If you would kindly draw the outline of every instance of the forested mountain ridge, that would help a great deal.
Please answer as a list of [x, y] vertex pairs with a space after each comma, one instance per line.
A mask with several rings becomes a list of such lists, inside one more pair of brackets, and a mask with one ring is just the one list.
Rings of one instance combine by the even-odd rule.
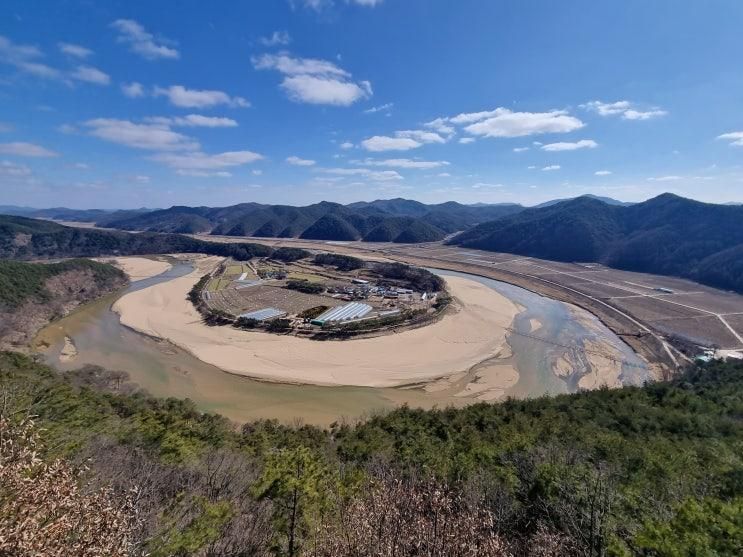
[[440, 240], [450, 233], [466, 229], [476, 224], [520, 211], [522, 207], [515, 204], [491, 205], [474, 207], [452, 202], [434, 205], [427, 205], [416, 201], [401, 199], [391, 199], [345, 205], [323, 202], [301, 207], [247, 203], [222, 208], [174, 206], [168, 209], [153, 211], [117, 220], [108, 219], [102, 226], [127, 230], [187, 233], [207, 233], [218, 235], [257, 237], [297, 237], [305, 239], [380, 241], [414, 243]]
[[609, 205], [597, 199], [583, 197], [540, 208], [528, 209], [516, 214], [476, 226], [451, 239], [449, 243], [472, 248], [511, 253], [561, 261], [598, 262], [617, 268], [650, 273], [681, 276], [717, 287], [743, 292], [743, 207], [702, 203], [669, 194], [664, 194], [647, 201], [628, 206]]
[[[131, 543], [131, 555], [171, 556], [234, 555], [316, 557], [431, 555], [462, 557], [619, 555], [740, 555], [743, 545], [742, 424], [743, 364], [716, 362], [688, 371], [673, 381], [642, 386], [430, 411], [402, 408], [355, 425], [335, 424], [326, 430], [310, 426], [283, 426], [272, 420], [249, 423], [238, 430], [220, 415], [200, 413], [190, 401], [152, 398], [127, 382], [124, 374], [91, 367], [62, 374], [15, 353], [0, 353], [0, 382], [4, 395], [5, 440], [15, 441], [24, 416], [36, 415], [42, 441], [34, 446], [42, 458], [88, 463], [89, 469], [81, 478], [83, 492], [104, 486], [109, 508], [120, 509], [121, 521], [114, 529]], [[55, 501], [55, 486], [38, 486], [34, 499], [23, 497], [29, 483], [7, 484], [11, 496], [0, 498], [0, 534], [5, 544], [22, 543], [19, 536], [4, 535], [18, 519], [40, 515], [53, 525], [77, 507], [48, 508], [39, 501]], [[76, 531], [45, 527], [32, 532], [36, 543], [62, 543]], [[82, 513], [82, 521], [108, 520]], [[90, 544], [109, 542], [93, 537]], [[37, 525], [28, 521], [25, 533]]]
[[201, 253], [245, 260], [257, 256], [269, 256], [275, 251], [268, 246], [252, 243], [222, 243], [203, 241], [179, 234], [155, 233], [135, 233], [87, 228], [68, 227], [53, 222], [22, 217], [0, 215], [0, 259], [5, 258], [18, 260], [81, 257], [113, 256], [179, 253]]

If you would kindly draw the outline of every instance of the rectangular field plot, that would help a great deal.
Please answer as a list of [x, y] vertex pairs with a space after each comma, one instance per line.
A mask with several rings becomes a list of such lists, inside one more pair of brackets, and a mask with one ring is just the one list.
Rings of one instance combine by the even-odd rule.
[[550, 273], [548, 274], [542, 274], [538, 276], [543, 279], [551, 281], [563, 285], [573, 287], [577, 285], [584, 285], [589, 283], [585, 278], [569, 275], [557, 273]]
[[676, 305], [665, 303], [660, 299], [649, 297], [639, 297], [635, 298], [629, 298], [615, 299], [611, 301], [612, 305], [630, 313], [641, 320], [648, 321], [675, 318], [686, 318], [707, 315], [702, 312]]
[[709, 293], [708, 292], [693, 294], [683, 294], [668, 296], [667, 298], [672, 301], [685, 304], [716, 313], [724, 314], [727, 313], [743, 313], [743, 296], [735, 294], [721, 293]]
[[273, 307], [291, 314], [296, 314], [310, 308], [323, 305], [330, 306], [338, 305], [343, 302], [327, 297], [314, 295], [278, 287], [261, 285], [241, 290], [228, 289], [219, 293], [224, 296], [226, 302], [232, 309], [233, 313], [259, 310], [268, 307]]
[[650, 292], [657, 288], [666, 288], [678, 293], [689, 292], [696, 292], [704, 290], [710, 290], [691, 281], [672, 277], [666, 277], [612, 269], [606, 269], [606, 280], [615, 284], [621, 288], [623, 282], [631, 288]]
[[654, 328], [664, 333], [678, 335], [703, 345], [715, 345], [724, 349], [730, 349], [740, 347], [741, 343], [734, 336], [723, 324], [717, 317], [712, 316], [704, 317], [664, 320], [660, 321], [650, 322]]
[[736, 331], [739, 335], [743, 336], [743, 315], [730, 315], [725, 317], [725, 319]]
[[630, 291], [621, 289], [616, 287], [604, 284], [591, 282], [584, 282], [575, 285], [574, 288], [591, 296], [598, 298], [611, 298], [620, 296], [631, 296], [635, 294]]

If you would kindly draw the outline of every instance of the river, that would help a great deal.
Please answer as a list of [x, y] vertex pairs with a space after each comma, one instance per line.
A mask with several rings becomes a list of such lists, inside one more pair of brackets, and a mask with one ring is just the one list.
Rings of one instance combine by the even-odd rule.
[[[89, 364], [126, 371], [134, 382], [155, 396], [189, 398], [202, 410], [218, 412], [237, 422], [274, 418], [285, 423], [298, 422], [326, 425], [339, 420], [351, 421], [404, 404], [424, 408], [465, 405], [473, 400], [454, 396], [449, 392], [427, 392], [420, 388], [325, 387], [264, 382], [230, 374], [203, 362], [169, 343], [139, 334], [121, 325], [117, 314], [110, 308], [121, 295], [188, 274], [192, 269], [190, 264], [178, 262], [169, 270], [158, 276], [134, 282], [127, 289], [87, 305], [41, 330], [33, 343], [44, 355], [48, 363], [63, 371]], [[507, 361], [519, 370], [519, 381], [505, 393], [510, 396], [525, 397], [571, 392], [578, 390], [578, 380], [593, 364], [596, 358], [585, 358], [586, 343], [604, 343], [615, 354], [621, 354], [621, 380], [623, 384], [641, 384], [648, 376], [647, 368], [633, 351], [594, 317], [583, 311], [579, 319], [568, 305], [511, 285], [485, 278], [446, 271], [433, 270], [444, 276], [465, 276], [496, 290], [523, 308], [515, 319], [508, 340], [513, 354]], [[66, 337], [73, 339], [78, 355], [70, 362], [59, 359]], [[565, 377], [557, 377], [554, 364], [568, 355], [575, 373]]]

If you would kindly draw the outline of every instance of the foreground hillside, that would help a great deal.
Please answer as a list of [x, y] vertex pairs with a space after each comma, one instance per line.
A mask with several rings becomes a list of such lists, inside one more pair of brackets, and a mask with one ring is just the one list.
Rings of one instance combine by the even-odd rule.
[[[90, 469], [82, 478], [85, 493], [104, 487], [92, 504], [80, 494], [70, 493], [60, 514], [59, 491], [39, 473], [32, 502], [25, 495], [29, 485], [4, 480], [0, 502], [0, 544], [12, 556], [23, 542], [13, 529], [25, 511], [38, 520], [26, 523], [25, 538], [50, 547], [72, 538], [106, 546], [106, 554], [201, 555], [391, 556], [396, 555], [497, 556], [504, 555], [739, 555], [743, 549], [743, 365], [715, 363], [690, 371], [673, 382], [490, 405], [480, 404], [458, 410], [417, 411], [404, 408], [355, 426], [338, 424], [327, 431], [307, 426], [285, 427], [270, 421], [245, 424], [239, 432], [221, 416], [198, 413], [189, 401], [155, 399], [139, 392], [120, 374], [91, 367], [62, 375], [19, 354], [0, 354], [0, 385], [3, 390], [5, 437], [14, 446], [23, 445], [22, 415], [36, 415], [45, 460], [61, 456], [70, 468], [87, 458]], [[9, 455], [3, 444], [5, 470], [23, 469], [22, 450]], [[87, 505], [92, 509], [73, 527], [51, 527]], [[132, 544], [111, 554], [111, 536]], [[84, 538], [93, 526], [103, 535]]]
[[209, 233], [217, 235], [256, 237], [271, 237], [350, 241], [354, 240], [414, 243], [442, 240], [448, 234], [466, 229], [476, 224], [518, 212], [523, 207], [513, 204], [499, 205], [469, 206], [451, 202], [430, 206], [413, 200], [394, 199], [343, 205], [327, 202], [301, 207], [247, 203], [222, 208], [177, 206], [167, 209], [132, 215], [117, 220], [108, 215], [98, 225], [126, 230], [184, 233]]
[[0, 347], [25, 345], [39, 328], [49, 321], [65, 314], [82, 303], [93, 300], [117, 289], [126, 284], [127, 280], [123, 272], [113, 266], [82, 259], [76, 259], [54, 264], [27, 263], [16, 261], [0, 261]]
[[610, 205], [596, 199], [584, 197], [541, 208], [531, 209], [474, 227], [452, 239], [451, 243], [466, 247], [517, 254], [561, 261], [598, 262], [621, 269], [684, 277], [717, 287], [743, 292], [743, 207], [707, 204], [667, 194], [630, 206]]

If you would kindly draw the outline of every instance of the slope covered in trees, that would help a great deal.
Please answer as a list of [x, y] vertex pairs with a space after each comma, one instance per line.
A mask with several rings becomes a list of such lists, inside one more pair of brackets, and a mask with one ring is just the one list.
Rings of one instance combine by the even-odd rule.
[[53, 318], [61, 316], [80, 304], [86, 302], [113, 291], [126, 284], [127, 280], [123, 272], [117, 268], [110, 265], [83, 259], [75, 259], [53, 264], [29, 263], [17, 261], [0, 261], [0, 345], [24, 345], [37, 329]]
[[222, 243], [208, 242], [177, 234], [134, 233], [69, 227], [51, 222], [20, 217], [0, 215], [0, 258], [24, 259], [70, 257], [91, 257], [121, 255], [134, 255], [179, 253], [203, 253], [211, 255], [229, 256], [239, 260], [244, 260], [257, 256], [270, 256], [273, 251], [270, 247], [251, 243]]
[[466, 229], [476, 224], [517, 212], [523, 209], [520, 205], [513, 204], [470, 206], [452, 202], [433, 205], [402, 199], [392, 199], [341, 205], [336, 203], [324, 202], [302, 207], [248, 203], [221, 208], [176, 206], [166, 209], [125, 216], [119, 220], [107, 217], [101, 225], [126, 230], [189, 233], [210, 233], [216, 235], [267, 237], [299, 237], [309, 239], [409, 242], [414, 243], [440, 240], [450, 233]]
[[743, 207], [702, 203], [668, 194], [644, 202], [628, 206], [610, 205], [594, 198], [584, 197], [541, 208], [529, 209], [520, 213], [474, 227], [452, 239], [451, 243], [468, 247], [564, 261], [597, 262], [623, 269], [660, 274], [677, 275], [722, 288], [743, 292], [743, 264], [740, 259], [743, 248]]
[[[139, 523], [131, 541], [151, 555], [303, 555], [307, 556], [478, 555], [739, 555], [743, 545], [743, 459], [740, 449], [743, 439], [743, 365], [715, 363], [691, 370], [671, 382], [614, 390], [602, 390], [533, 400], [474, 405], [467, 408], [425, 411], [403, 408], [356, 425], [338, 424], [326, 430], [308, 426], [282, 426], [272, 421], [251, 422], [238, 431], [223, 417], [198, 412], [190, 401], [156, 399], [138, 391], [120, 374], [91, 367], [62, 375], [20, 354], [0, 354], [0, 382], [7, 401], [1, 410], [15, 420], [29, 413], [38, 416], [48, 459], [60, 456], [70, 460], [90, 459], [86, 487], [107, 487], [110, 498], [124, 502], [135, 487]], [[8, 499], [0, 499], [0, 522], [9, 520]]]

